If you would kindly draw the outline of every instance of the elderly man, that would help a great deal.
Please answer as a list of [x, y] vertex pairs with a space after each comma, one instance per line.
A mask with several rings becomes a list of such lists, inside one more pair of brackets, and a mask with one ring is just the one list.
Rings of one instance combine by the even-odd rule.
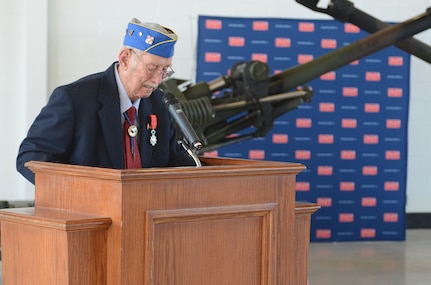
[[56, 88], [53, 92], [47, 104], [36, 118], [20, 146], [17, 158], [17, 170], [26, 178], [34, 184], [34, 174], [23, 165], [31, 160], [121, 169], [128, 168], [177, 166], [195, 165], [193, 160], [177, 143], [175, 131], [170, 116], [162, 101], [163, 92], [158, 87], [162, 80], [172, 74], [171, 63], [177, 36], [172, 30], [154, 23], [142, 23], [134, 18], [128, 25], [122, 48], [119, 52], [118, 61], [113, 63], [106, 71], [84, 77], [70, 84]]

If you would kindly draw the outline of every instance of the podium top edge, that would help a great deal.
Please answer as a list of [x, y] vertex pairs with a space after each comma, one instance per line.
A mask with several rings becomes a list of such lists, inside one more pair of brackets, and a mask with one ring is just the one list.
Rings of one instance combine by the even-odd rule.
[[190, 177], [221, 176], [225, 177], [229, 176], [263, 175], [276, 174], [297, 174], [307, 168], [302, 164], [298, 163], [263, 161], [241, 159], [211, 158], [206, 157], [201, 159], [205, 166], [200, 167], [188, 166], [133, 169], [118, 169], [73, 165], [49, 162], [35, 161], [28, 161], [25, 165], [38, 176], [38, 174], [51, 174], [65, 176], [70, 176], [91, 177], [97, 179], [119, 180], [118, 181], [142, 179], [165, 179], [171, 176], [176, 178], [180, 177], [184, 178], [190, 176]]

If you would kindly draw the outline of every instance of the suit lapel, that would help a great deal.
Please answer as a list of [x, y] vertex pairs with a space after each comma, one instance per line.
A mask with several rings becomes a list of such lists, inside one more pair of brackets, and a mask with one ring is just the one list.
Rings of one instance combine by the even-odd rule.
[[103, 131], [104, 141], [106, 144], [107, 150], [114, 168], [120, 169], [124, 168], [124, 160], [122, 136], [122, 130], [120, 110], [120, 102], [118, 92], [118, 88], [115, 79], [115, 72], [114, 74], [115, 63], [105, 71], [99, 94], [98, 99], [102, 106], [98, 113]]

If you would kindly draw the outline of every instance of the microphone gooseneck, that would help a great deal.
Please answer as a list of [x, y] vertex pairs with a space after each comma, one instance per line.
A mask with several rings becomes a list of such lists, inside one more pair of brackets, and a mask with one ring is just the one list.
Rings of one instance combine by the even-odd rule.
[[202, 144], [200, 140], [180, 105], [178, 99], [171, 93], [165, 93], [162, 98], [165, 106], [172, 116], [183, 134], [187, 144], [188, 144], [195, 149], [199, 151], [202, 147]]

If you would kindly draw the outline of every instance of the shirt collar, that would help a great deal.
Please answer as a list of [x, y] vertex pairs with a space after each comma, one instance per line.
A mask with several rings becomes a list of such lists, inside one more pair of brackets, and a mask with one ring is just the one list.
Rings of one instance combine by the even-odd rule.
[[116, 63], [114, 68], [116, 81], [118, 88], [120, 103], [120, 109], [121, 113], [123, 113], [127, 111], [132, 105], [136, 108], [138, 114], [139, 108], [140, 98], [136, 100], [132, 103], [129, 97], [128, 96], [126, 91], [122, 83], [119, 75], [118, 70], [119, 63]]

